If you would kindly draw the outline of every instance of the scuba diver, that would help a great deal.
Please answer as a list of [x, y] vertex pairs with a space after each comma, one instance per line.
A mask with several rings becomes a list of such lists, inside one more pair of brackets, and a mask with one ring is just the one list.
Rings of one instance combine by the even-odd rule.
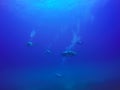
[[46, 53], [50, 54], [51, 53], [52, 53], [48, 48], [46, 51]]
[[67, 50], [69, 51], [64, 51], [62, 54], [62, 56], [67, 56], [65, 57], [71, 56], [75, 56], [76, 54], [76, 52], [71, 50]]
[[44, 53], [47, 54], [52, 54], [52, 51], [50, 49], [46, 49]]
[[77, 52], [72, 49], [74, 49], [76, 45], [82, 45], [83, 43], [83, 42], [80, 37], [80, 32], [79, 34], [80, 30], [80, 23], [77, 23], [77, 29], [76, 30], [72, 30], [72, 35], [73, 33], [72, 39], [70, 45], [65, 49], [66, 50], [62, 52], [61, 55], [63, 56], [62, 61], [62, 63], [65, 63], [66, 59], [70, 57], [76, 56], [77, 54]]
[[33, 46], [33, 42], [32, 41], [28, 41], [30, 42], [27, 42], [27, 46]]
[[55, 74], [57, 78], [62, 78], [63, 76], [63, 74], [61, 73], [56, 72]]
[[30, 39], [27, 43], [28, 48], [29, 47], [33, 46], [33, 38], [35, 37], [36, 33], [36, 31], [34, 29], [30, 34]]
[[79, 37], [74, 31], [73, 33], [73, 38], [71, 42], [71, 43], [63, 53], [62, 51], [62, 56], [67, 56], [65, 57], [71, 56], [75, 56], [76, 54], [76, 52], [72, 50], [76, 44], [81, 44]]

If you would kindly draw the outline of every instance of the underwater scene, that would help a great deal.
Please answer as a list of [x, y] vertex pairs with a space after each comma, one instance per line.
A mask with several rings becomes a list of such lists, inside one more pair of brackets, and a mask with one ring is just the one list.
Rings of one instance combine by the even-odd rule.
[[120, 0], [0, 0], [0, 90], [120, 90]]

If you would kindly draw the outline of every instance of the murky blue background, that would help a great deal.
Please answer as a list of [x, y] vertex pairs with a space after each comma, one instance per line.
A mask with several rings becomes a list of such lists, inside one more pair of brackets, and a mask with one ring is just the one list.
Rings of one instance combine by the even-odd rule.
[[[54, 0], [5, 0], [1, 0], [0, 3], [0, 90], [120, 90], [120, 28], [120, 12], [119, 10], [120, 6], [120, 2], [116, 0]], [[62, 54], [65, 50], [71, 46], [74, 37], [73, 35], [78, 31], [78, 35], [82, 43], [80, 44], [73, 43], [71, 50], [76, 52], [76, 56], [68, 56], [64, 57]], [[27, 43], [31, 40], [33, 45], [28, 47]], [[51, 52], [47, 52], [48, 49]], [[32, 34], [34, 35], [31, 37]]]

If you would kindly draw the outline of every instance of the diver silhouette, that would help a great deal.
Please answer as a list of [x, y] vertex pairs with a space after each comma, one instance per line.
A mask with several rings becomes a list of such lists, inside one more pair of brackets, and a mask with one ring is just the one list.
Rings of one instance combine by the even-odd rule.
[[35, 37], [36, 33], [36, 31], [34, 29], [30, 34], [30, 39], [27, 43], [27, 47], [28, 45], [29, 47], [33, 46], [33, 38]]

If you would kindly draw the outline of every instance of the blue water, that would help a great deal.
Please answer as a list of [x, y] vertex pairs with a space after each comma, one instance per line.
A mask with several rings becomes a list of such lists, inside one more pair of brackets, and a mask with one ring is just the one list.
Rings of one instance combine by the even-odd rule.
[[120, 29], [120, 20], [119, 1], [105, 0], [5, 0], [0, 1], [0, 90], [120, 90]]

